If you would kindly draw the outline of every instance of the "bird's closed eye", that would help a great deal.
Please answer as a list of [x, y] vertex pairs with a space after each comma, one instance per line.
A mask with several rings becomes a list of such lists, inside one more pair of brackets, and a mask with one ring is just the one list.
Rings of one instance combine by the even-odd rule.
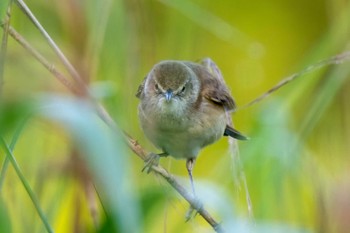
[[159, 85], [157, 84], [155, 84], [155, 88], [156, 92], [160, 92]]
[[183, 86], [182, 90], [181, 88], [181, 93], [182, 93], [186, 90], [186, 86]]

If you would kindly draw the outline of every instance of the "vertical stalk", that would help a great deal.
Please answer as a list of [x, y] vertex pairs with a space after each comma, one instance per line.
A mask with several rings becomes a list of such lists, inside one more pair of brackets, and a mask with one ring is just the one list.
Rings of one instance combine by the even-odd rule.
[[9, 0], [8, 6], [4, 22], [0, 22], [0, 24], [3, 24], [3, 34], [0, 52], [0, 96], [1, 96], [4, 77], [4, 66], [6, 57], [7, 49], [7, 45], [9, 28], [10, 24], [11, 12], [12, 0]]

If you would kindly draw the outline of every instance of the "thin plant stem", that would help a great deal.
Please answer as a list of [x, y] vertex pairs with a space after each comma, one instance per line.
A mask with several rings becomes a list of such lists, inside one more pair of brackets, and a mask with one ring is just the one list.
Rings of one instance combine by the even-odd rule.
[[[16, 130], [12, 138], [9, 148], [10, 152], [12, 153], [17, 142], [21, 134], [28, 119], [29, 118], [25, 118], [19, 125]], [[0, 178], [0, 193], [1, 193], [7, 169], [8, 168], [9, 160], [8, 156], [6, 156], [3, 164], [1, 169]]]
[[236, 110], [236, 111], [244, 109], [249, 107], [263, 100], [279, 89], [287, 84], [308, 73], [310, 73], [329, 65], [338, 64], [342, 63], [346, 61], [350, 60], [350, 51], [346, 51], [342, 53], [329, 58], [318, 62], [309, 66], [299, 72], [293, 74], [285, 78], [270, 89], [258, 97], [241, 107], [237, 109]]
[[0, 137], [0, 140], [1, 146], [6, 154], [13, 167], [14, 167], [15, 171], [22, 183], [32, 201], [37, 212], [45, 227], [47, 231], [47, 232], [52, 233], [54, 232], [47, 219], [42, 209], [36, 196], [30, 186], [28, 182], [22, 172], [15, 158], [10, 149], [2, 137]]
[[3, 25], [4, 30], [3, 31], [3, 35], [1, 44], [0, 55], [0, 93], [2, 93], [2, 88], [4, 80], [4, 66], [6, 58], [7, 48], [8, 34], [10, 23], [11, 16], [12, 0], [10, 0], [8, 4], [8, 6], [5, 19]]
[[[74, 93], [78, 93], [78, 91], [76, 87], [65, 77], [65, 75], [56, 69], [55, 66], [48, 62], [46, 58], [26, 41], [25, 38], [20, 35], [15, 29], [10, 26], [8, 32], [13, 39], [14, 39], [32, 55], [37, 60], [51, 73], [57, 78], [60, 83], [61, 83], [66, 87], [72, 92]], [[4, 24], [0, 24], [3, 26], [4, 28]]]
[[29, 8], [24, 2], [23, 0], [15, 0], [17, 4], [22, 11], [31, 21], [38, 29], [43, 36], [51, 47], [52, 47], [54, 51], [66, 68], [70, 74], [79, 86], [83, 88], [83, 91], [87, 91], [87, 88], [85, 84], [81, 78], [79, 74], [60, 49], [53, 40], [40, 23], [34, 15]]
[[[247, 184], [246, 178], [242, 163], [240, 159], [239, 147], [238, 146], [237, 140], [231, 137], [228, 137], [229, 146], [229, 150], [233, 163], [234, 167], [233, 168], [234, 172], [233, 174], [233, 178], [237, 186], [241, 185], [241, 180], [243, 183], [245, 192], [248, 211], [249, 216], [252, 221], [254, 221], [253, 205], [252, 204], [249, 190]], [[211, 74], [218, 78], [221, 82], [225, 83], [225, 81], [221, 72], [218, 66], [210, 58], [206, 58], [201, 61], [201, 64], [205, 66]], [[227, 123], [228, 125], [233, 127], [233, 123], [231, 114], [230, 113], [226, 108], [225, 111]]]
[[97, 18], [97, 22], [94, 22], [99, 26], [95, 27], [96, 29], [97, 30], [92, 32], [91, 36], [89, 36], [87, 54], [85, 57], [91, 59], [89, 63], [91, 68], [90, 69], [90, 76], [94, 77], [96, 73], [97, 67], [99, 63], [99, 57], [98, 55], [104, 42], [105, 33], [107, 28], [108, 22], [108, 20], [111, 14], [112, 4], [115, 2], [112, 0], [105, 0], [104, 3], [101, 8], [98, 9], [99, 13], [102, 16]]

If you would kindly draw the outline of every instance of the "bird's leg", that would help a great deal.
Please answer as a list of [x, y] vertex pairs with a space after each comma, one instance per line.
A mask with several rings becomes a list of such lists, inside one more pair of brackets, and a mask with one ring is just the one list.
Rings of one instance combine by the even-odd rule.
[[160, 157], [164, 157], [168, 156], [168, 154], [164, 152], [164, 153], [157, 154], [153, 153], [150, 153], [147, 157], [145, 161], [145, 164], [142, 170], [142, 172], [145, 171], [150, 174], [151, 168], [153, 165], [158, 165], [159, 163], [159, 161]]
[[[189, 175], [192, 191], [194, 198], [196, 198], [196, 195], [194, 185], [192, 172], [195, 162], [195, 158], [191, 158], [186, 161], [186, 167]], [[194, 217], [197, 213], [196, 211], [194, 214], [194, 209], [195, 211], [196, 207], [190, 206], [190, 208], [187, 212], [186, 217], [185, 216], [186, 221], [188, 221]]]
[[189, 175], [192, 191], [194, 196], [196, 196], [195, 191], [192, 172], [194, 166], [195, 160], [195, 158], [191, 158], [187, 160], [186, 163], [186, 167]]

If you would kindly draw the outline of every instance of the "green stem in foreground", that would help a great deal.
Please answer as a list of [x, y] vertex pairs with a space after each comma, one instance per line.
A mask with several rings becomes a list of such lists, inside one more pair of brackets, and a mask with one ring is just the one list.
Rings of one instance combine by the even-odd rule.
[[16, 161], [16, 160], [12, 153], [10, 149], [2, 137], [0, 137], [0, 142], [3, 149], [15, 170], [23, 185], [31, 199], [34, 205], [37, 212], [38, 212], [39, 216], [44, 224], [45, 228], [46, 228], [47, 232], [52, 233], [54, 232], [47, 219], [42, 209], [36, 196], [31, 188], [29, 184]]
[[[21, 134], [26, 123], [28, 118], [27, 118], [23, 120], [17, 128], [13, 136], [10, 144], [9, 149], [11, 152], [12, 153], [15, 146]], [[9, 162], [9, 160], [8, 156], [6, 156], [3, 164], [1, 169], [0, 178], [0, 193], [1, 193], [5, 177]]]

